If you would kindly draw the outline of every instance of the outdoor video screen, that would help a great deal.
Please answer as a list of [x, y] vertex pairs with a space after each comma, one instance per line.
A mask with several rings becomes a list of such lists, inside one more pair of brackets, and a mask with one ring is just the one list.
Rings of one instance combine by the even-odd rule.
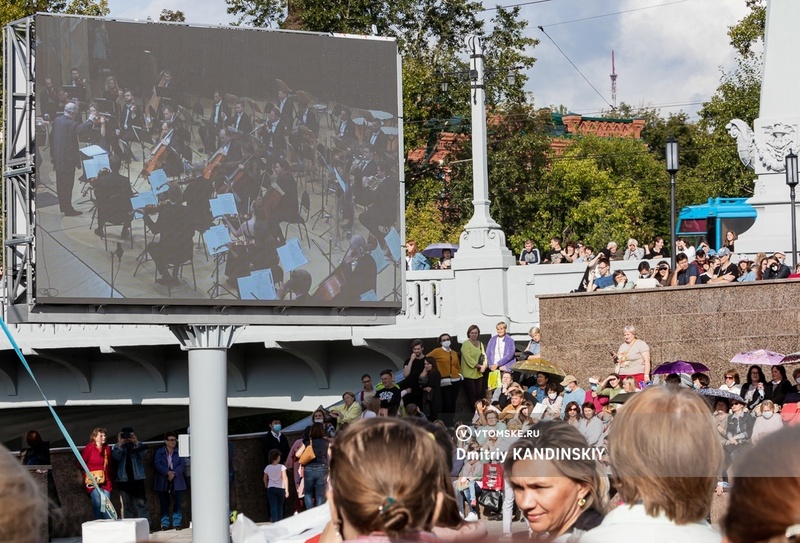
[[394, 41], [288, 32], [113, 21], [40, 15], [36, 17], [36, 172], [35, 285], [37, 302], [61, 304], [249, 305], [400, 308], [401, 304], [401, 221], [397, 46]]

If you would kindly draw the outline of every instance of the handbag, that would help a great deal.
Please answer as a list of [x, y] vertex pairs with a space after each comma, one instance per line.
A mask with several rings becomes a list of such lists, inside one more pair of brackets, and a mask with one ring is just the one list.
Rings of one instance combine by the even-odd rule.
[[488, 379], [488, 389], [498, 389], [501, 385], [501, 372], [498, 368], [498, 370], [494, 370], [490, 371]]
[[503, 495], [502, 491], [490, 490], [484, 490], [477, 499], [478, 503], [484, 507], [484, 512], [495, 513], [499, 513], [502, 507]]
[[496, 463], [492, 463], [488, 464], [483, 464], [482, 471], [481, 488], [486, 491], [499, 491], [503, 490], [504, 479], [503, 476], [503, 468], [502, 464]]
[[[105, 483], [105, 470], [90, 470], [91, 475], [93, 476], [97, 483], [101, 485]], [[89, 475], [90, 474], [84, 474], [84, 481], [86, 486], [93, 486], [93, 483]]]
[[309, 445], [305, 447], [304, 451], [300, 457], [299, 462], [302, 466], [304, 466], [315, 460], [316, 457], [313, 448], [313, 440], [310, 439]]
[[[99, 470], [90, 470], [90, 474], [94, 478], [98, 485], [102, 485], [106, 482], [105, 478], [105, 474], [108, 463], [107, 451], [104, 447], [103, 452], [103, 456], [104, 460], [103, 465], [103, 469]], [[86, 486], [93, 486], [94, 484], [89, 474], [84, 474], [84, 481]]]

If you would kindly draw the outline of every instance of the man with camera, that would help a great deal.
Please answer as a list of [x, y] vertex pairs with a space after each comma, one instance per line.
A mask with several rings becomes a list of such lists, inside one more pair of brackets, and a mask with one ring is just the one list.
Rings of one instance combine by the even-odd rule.
[[118, 435], [118, 442], [112, 447], [112, 458], [118, 462], [115, 483], [121, 494], [124, 510], [124, 518], [142, 518], [149, 519], [149, 511], [146, 503], [145, 476], [143, 457], [147, 450], [147, 446], [138, 440], [132, 427], [123, 427]]

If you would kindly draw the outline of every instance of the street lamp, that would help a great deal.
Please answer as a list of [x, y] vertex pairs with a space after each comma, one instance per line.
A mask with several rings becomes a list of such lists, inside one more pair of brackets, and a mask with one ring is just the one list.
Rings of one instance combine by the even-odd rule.
[[670, 218], [671, 262], [671, 268], [674, 274], [676, 267], [675, 221], [676, 209], [676, 181], [675, 177], [679, 168], [678, 153], [678, 141], [671, 136], [667, 139], [665, 152], [666, 156], [666, 170], [670, 175], [670, 201], [671, 205]]
[[798, 184], [798, 156], [791, 151], [785, 158], [786, 168], [786, 183], [790, 189], [791, 215], [791, 231], [792, 253], [792, 262], [793, 266], [797, 266], [797, 250], [796, 227], [795, 193], [795, 189]]

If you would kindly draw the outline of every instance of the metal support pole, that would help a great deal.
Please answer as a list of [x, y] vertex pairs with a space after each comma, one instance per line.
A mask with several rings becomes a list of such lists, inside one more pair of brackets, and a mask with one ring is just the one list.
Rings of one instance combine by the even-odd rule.
[[676, 178], [675, 173], [670, 173], [670, 201], [671, 205], [670, 218], [670, 237], [671, 249], [670, 253], [671, 257], [671, 269], [673, 273], [675, 273], [676, 267], [676, 238], [675, 227], [676, 205]]
[[796, 224], [795, 187], [791, 185], [790, 190], [791, 212], [791, 231], [792, 253], [792, 266], [796, 267], [798, 263], [797, 256], [797, 235]]
[[229, 522], [228, 472], [227, 381], [227, 351], [243, 326], [171, 326], [172, 331], [181, 343], [182, 349], [189, 351], [189, 394], [190, 404], [192, 483], [191, 489], [193, 534], [193, 543], [226, 543], [230, 541]]

